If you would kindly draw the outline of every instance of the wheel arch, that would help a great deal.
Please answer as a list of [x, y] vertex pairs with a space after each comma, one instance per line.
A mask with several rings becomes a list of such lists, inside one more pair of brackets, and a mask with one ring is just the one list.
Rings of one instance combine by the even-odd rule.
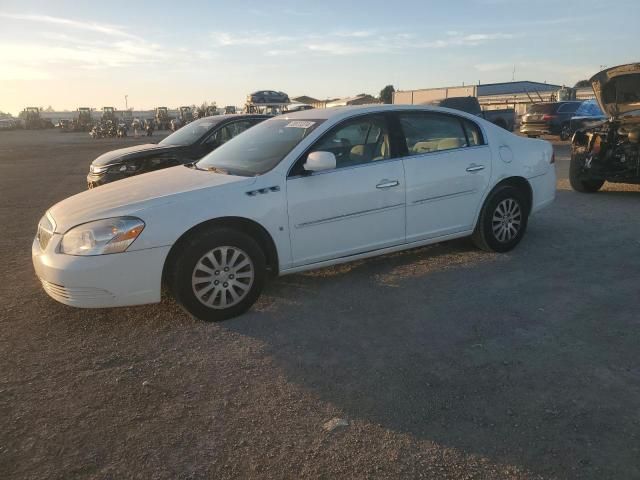
[[482, 204], [482, 207], [479, 212], [478, 218], [486, 203], [493, 193], [495, 191], [500, 187], [508, 185], [517, 188], [525, 193], [525, 197], [527, 201], [527, 214], [530, 214], [533, 204], [533, 188], [527, 179], [521, 176], [511, 176], [502, 179], [488, 192]]
[[170, 271], [170, 266], [174, 263], [179, 252], [182, 246], [192, 238], [202, 232], [214, 228], [231, 228], [246, 233], [254, 238], [262, 249], [265, 255], [268, 269], [272, 275], [277, 276], [279, 272], [279, 265], [278, 252], [274, 241], [270, 233], [260, 224], [254, 220], [243, 217], [221, 217], [203, 222], [194, 226], [182, 234], [172, 246], [168, 254], [164, 264], [162, 276], [163, 285], [165, 284]]

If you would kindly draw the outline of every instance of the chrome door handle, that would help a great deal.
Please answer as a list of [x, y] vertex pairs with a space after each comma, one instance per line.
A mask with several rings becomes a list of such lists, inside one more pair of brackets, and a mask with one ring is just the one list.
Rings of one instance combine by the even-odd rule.
[[377, 183], [376, 188], [381, 189], [385, 189], [398, 186], [399, 185], [399, 181], [395, 180], [392, 181], [388, 180], [382, 180], [378, 185]]
[[482, 165], [472, 164], [465, 170], [468, 172], [475, 172], [480, 171], [485, 169], [485, 166]]

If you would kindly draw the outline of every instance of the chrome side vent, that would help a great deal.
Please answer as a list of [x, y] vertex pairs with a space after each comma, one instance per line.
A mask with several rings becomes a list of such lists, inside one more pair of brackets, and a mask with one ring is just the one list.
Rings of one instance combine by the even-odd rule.
[[245, 192], [249, 196], [256, 196], [260, 194], [266, 194], [272, 192], [279, 192], [281, 187], [277, 186], [273, 186], [271, 187], [263, 188]]

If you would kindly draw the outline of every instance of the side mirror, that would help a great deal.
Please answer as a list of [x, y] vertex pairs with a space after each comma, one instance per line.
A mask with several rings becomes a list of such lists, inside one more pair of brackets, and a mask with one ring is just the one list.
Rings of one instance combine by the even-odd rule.
[[334, 154], [330, 152], [321, 151], [310, 152], [305, 163], [302, 167], [307, 171], [312, 172], [316, 172], [328, 170], [336, 168], [336, 158]]

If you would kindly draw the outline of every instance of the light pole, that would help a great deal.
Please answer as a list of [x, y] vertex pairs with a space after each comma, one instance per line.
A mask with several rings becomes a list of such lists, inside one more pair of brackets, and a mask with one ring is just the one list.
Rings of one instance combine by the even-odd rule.
[[128, 95], [124, 95], [125, 101], [125, 110], [128, 110]]

